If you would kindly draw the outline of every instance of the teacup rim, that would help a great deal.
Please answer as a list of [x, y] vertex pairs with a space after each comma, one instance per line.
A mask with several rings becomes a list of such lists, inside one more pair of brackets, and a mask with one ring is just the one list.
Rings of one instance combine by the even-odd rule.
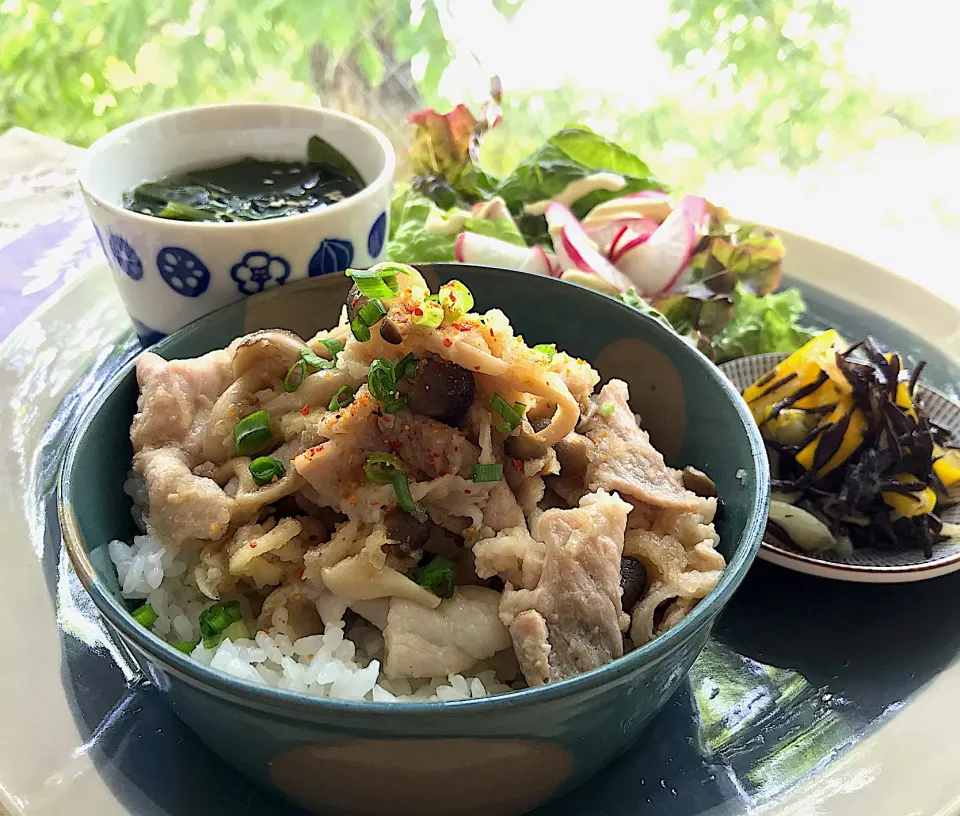
[[171, 222], [121, 207], [109, 201], [97, 193], [91, 181], [92, 166], [95, 160], [120, 142], [143, 128], [154, 126], [158, 122], [220, 110], [250, 110], [299, 111], [339, 120], [371, 135], [383, 152], [384, 166], [378, 175], [354, 195], [320, 209], [273, 219], [231, 222], [189, 221], [175, 221], [176, 227], [198, 234], [214, 229], [219, 234], [225, 229], [240, 229], [259, 230], [275, 228], [279, 224], [302, 223], [309, 219], [321, 219], [365, 204], [393, 181], [396, 169], [396, 152], [388, 137], [376, 127], [354, 116], [324, 107], [266, 102], [228, 102], [184, 107], [142, 117], [119, 127], [100, 137], [85, 151], [78, 168], [78, 184], [83, 194], [116, 218], [130, 219], [157, 228], [158, 221], [169, 226]]

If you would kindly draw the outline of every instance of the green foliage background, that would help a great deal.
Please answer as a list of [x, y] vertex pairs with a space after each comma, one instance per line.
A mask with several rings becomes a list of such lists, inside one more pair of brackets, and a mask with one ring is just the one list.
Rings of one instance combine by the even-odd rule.
[[[456, 52], [442, 28], [442, 0], [151, 0], [0, 0], [0, 131], [15, 124], [83, 146], [133, 118], [180, 106], [239, 98], [318, 101], [362, 115], [384, 128], [400, 145], [406, 141], [402, 115], [423, 106], [456, 103], [439, 97], [440, 80]], [[583, 122], [614, 137], [649, 160], [661, 176], [681, 187], [697, 187], [709, 171], [757, 166], [792, 171], [826, 157], [835, 158], [870, 147], [882, 138], [918, 134], [931, 141], [955, 141], [955, 123], [938, 120], [909, 100], [885, 96], [845, 70], [842, 51], [850, 30], [849, 14], [833, 0], [670, 0], [670, 22], [657, 41], [678, 76], [686, 80], [690, 98], [660, 98], [647, 110], [636, 110], [615, 97], [568, 86], [540, 93], [510, 93], [510, 77], [505, 77], [504, 124], [487, 142], [484, 158], [493, 171], [503, 173], [552, 133], [570, 122]], [[514, 15], [525, 0], [475, 0], [492, 3], [503, 16]]]

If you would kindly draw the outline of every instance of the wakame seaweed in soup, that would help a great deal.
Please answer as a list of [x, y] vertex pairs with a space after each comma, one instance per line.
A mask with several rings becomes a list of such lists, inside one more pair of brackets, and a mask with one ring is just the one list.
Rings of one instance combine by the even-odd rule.
[[255, 221], [304, 213], [330, 205], [356, 194], [365, 187], [364, 180], [354, 165], [327, 142], [315, 136], [308, 141], [306, 162], [267, 160], [248, 157], [222, 165], [191, 170], [141, 185], [123, 195], [122, 204], [126, 209], [147, 215], [175, 220], [234, 222]]

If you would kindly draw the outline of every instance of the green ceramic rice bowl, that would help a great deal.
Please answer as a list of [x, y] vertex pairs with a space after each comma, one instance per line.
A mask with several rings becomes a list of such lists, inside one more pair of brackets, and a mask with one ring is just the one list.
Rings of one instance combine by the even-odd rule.
[[[60, 515], [65, 541], [76, 570], [100, 611], [180, 717], [219, 755], [262, 785], [313, 811], [334, 814], [520, 814], [574, 788], [628, 747], [678, 687], [707, 640], [714, 621], [746, 573], [760, 543], [770, 489], [762, 443], [745, 405], [723, 376], [705, 358], [657, 322], [605, 296], [549, 278], [469, 265], [442, 264], [421, 268], [432, 287], [456, 277], [473, 291], [479, 311], [501, 307], [529, 343], [549, 343], [591, 362], [605, 380], [616, 376], [630, 384], [631, 404], [670, 465], [693, 465], [710, 474], [724, 503], [715, 523], [728, 565], [717, 587], [679, 624], [660, 637], [608, 665], [568, 680], [494, 697], [456, 702], [373, 703], [321, 698], [246, 682], [213, 670], [178, 651], [136, 623], [122, 598], [106, 544], [135, 535], [129, 499], [122, 491], [133, 453], [128, 432], [136, 408], [137, 385], [132, 363], [125, 367], [83, 414], [68, 449], [60, 487]], [[350, 281], [331, 275], [283, 287], [213, 312], [152, 347], [163, 358], [193, 357], [224, 346], [238, 336], [263, 328], [285, 328], [304, 336], [336, 323]]]

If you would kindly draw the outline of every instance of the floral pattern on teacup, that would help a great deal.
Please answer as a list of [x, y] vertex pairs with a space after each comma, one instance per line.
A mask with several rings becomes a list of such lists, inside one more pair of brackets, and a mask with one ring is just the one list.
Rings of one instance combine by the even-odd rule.
[[277, 285], [284, 285], [290, 274], [290, 263], [281, 256], [272, 255], [263, 251], [252, 251], [246, 253], [240, 262], [232, 266], [230, 276], [236, 282], [241, 293], [248, 296], [260, 293], [267, 287]]

